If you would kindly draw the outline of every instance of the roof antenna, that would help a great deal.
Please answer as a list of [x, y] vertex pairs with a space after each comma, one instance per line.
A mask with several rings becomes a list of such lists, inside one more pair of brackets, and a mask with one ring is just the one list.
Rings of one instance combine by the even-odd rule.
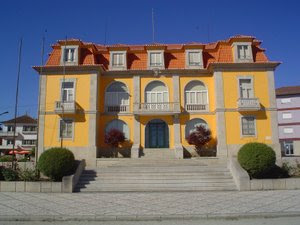
[[107, 39], [107, 22], [108, 24], [107, 19], [106, 17], [105, 25], [104, 38], [104, 45], [106, 45]]
[[[46, 37], [47, 33], [47, 29], [45, 29], [43, 35], [42, 34], [41, 51], [41, 63], [40, 76], [43, 75], [44, 58], [45, 44]], [[37, 120], [37, 134], [39, 134], [39, 123], [41, 111], [40, 110], [40, 102], [41, 100], [39, 95], [38, 99]], [[37, 162], [38, 158], [38, 153], [39, 139], [39, 135], [37, 135], [37, 138], [35, 150], [35, 162]], [[41, 91], [41, 77], [39, 77], [39, 94]], [[36, 167], [37, 169], [37, 165], [36, 163]], [[38, 174], [38, 170], [36, 170], [37, 172]]]
[[210, 25], [208, 22], [207, 29], [207, 40], [209, 44], [210, 41]]
[[154, 24], [154, 10], [152, 7], [152, 41], [154, 44], [155, 40], [155, 30], [154, 27], [155, 29]]

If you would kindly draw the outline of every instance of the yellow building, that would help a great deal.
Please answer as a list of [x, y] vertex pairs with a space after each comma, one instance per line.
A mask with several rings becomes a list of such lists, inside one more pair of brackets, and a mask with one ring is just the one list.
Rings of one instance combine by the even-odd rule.
[[114, 127], [124, 132], [126, 139], [122, 154], [136, 158], [141, 156], [141, 152], [151, 148], [161, 151], [165, 148], [170, 150], [178, 158], [183, 158], [185, 152], [192, 152], [194, 148], [187, 143], [186, 138], [200, 123], [211, 130], [213, 139], [208, 146], [209, 151], [216, 150], [216, 156], [223, 157], [236, 155], [240, 146], [248, 142], [257, 141], [271, 145], [280, 157], [280, 148], [278, 139], [277, 118], [274, 85], [274, 70], [280, 63], [269, 61], [260, 46], [261, 42], [250, 36], [235, 36], [225, 40], [207, 44], [196, 43], [178, 44], [113, 45], [106, 46], [73, 39], [59, 41], [55, 44], [46, 65], [33, 67], [40, 74], [39, 107], [39, 131], [38, 154], [51, 147], [63, 145], [73, 151], [77, 159], [86, 159], [89, 166], [94, 166], [97, 157], [106, 156], [110, 149], [104, 142], [105, 133]]

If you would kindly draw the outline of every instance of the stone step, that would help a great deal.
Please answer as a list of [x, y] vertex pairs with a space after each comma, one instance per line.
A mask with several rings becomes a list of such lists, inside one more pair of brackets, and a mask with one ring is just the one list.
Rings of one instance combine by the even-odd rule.
[[124, 176], [123, 174], [119, 175], [113, 175], [101, 174], [86, 176], [81, 176], [80, 180], [108, 180], [112, 179], [123, 180], [132, 180], [137, 179], [135, 180], [144, 179], [167, 179], [165, 180], [172, 179], [178, 179], [182, 180], [191, 179], [230, 179], [232, 178], [230, 174], [229, 173], [227, 174], [205, 175], [199, 175], [195, 174], [195, 175], [186, 174], [182, 175], [172, 174], [157, 174], [137, 175], [132, 175]]
[[207, 184], [211, 183], [226, 184], [232, 184], [232, 179], [228, 178], [224, 179], [211, 179], [208, 178], [204, 179], [196, 179], [198, 180], [190, 179], [122, 179], [124, 180], [116, 179], [111, 179], [91, 180], [80, 180], [77, 185], [88, 184], [119, 184], [117, 185], [124, 184], [170, 184], [189, 183], [201, 183]]
[[[96, 173], [108, 173], [112, 174], [117, 173], [135, 173], [139, 174], [143, 173], [147, 174], [148, 173], [186, 173], [190, 172], [191, 173], [207, 173], [207, 174], [215, 172], [221, 172], [221, 173], [225, 172], [229, 172], [228, 170], [220, 168], [211, 168], [213, 169], [207, 168], [192, 168], [194, 169], [188, 168], [181, 168], [180, 170], [176, 168], [155, 169], [151, 168], [151, 169], [146, 168], [136, 169], [131, 169], [129, 168], [125, 170], [126, 169], [110, 168], [104, 168], [101, 170], [97, 170]], [[84, 174], [89, 174], [85, 172], [84, 172]]]
[[109, 187], [114, 188], [118, 187], [119, 188], [138, 188], [136, 187], [145, 188], [149, 188], [153, 187], [158, 188], [158, 187], [165, 188], [173, 187], [171, 188], [180, 187], [234, 187], [234, 186], [231, 182], [225, 183], [206, 183], [198, 182], [188, 183], [184, 183], [180, 182], [182, 183], [120, 183], [116, 185], [115, 183], [96, 183], [85, 185], [87, 184], [78, 184], [77, 187], [80, 188], [107, 188]]
[[105, 187], [99, 188], [100, 187], [94, 188], [77, 188], [76, 187], [75, 192], [172, 192], [172, 191], [176, 192], [199, 191], [235, 191], [237, 190], [235, 186], [233, 185], [234, 186], [223, 187], [225, 186], [219, 187], [211, 186], [207, 186], [203, 187], [199, 186], [175, 187], [163, 187], [165, 188], [159, 187], [121, 187], [123, 188], [117, 187], [109, 187], [103, 188]]

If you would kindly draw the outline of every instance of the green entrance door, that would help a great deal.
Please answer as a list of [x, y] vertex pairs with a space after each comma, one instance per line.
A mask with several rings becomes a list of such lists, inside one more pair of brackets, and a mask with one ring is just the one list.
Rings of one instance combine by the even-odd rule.
[[167, 148], [168, 146], [168, 136], [167, 127], [166, 123], [162, 121], [162, 122], [149, 123], [149, 145], [150, 148]]

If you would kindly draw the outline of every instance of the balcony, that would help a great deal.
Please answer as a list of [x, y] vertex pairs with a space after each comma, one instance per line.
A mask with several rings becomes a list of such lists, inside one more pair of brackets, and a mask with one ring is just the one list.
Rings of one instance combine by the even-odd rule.
[[76, 112], [76, 102], [74, 101], [63, 101], [65, 102], [60, 101], [56, 101], [55, 104], [55, 112], [60, 114], [61, 113], [71, 114]]
[[[7, 145], [0, 145], [0, 149], [2, 150], [3, 149], [13, 149], [13, 145], [11, 144]], [[16, 145], [15, 148], [17, 147]]]
[[186, 104], [185, 106], [185, 110], [188, 112], [197, 112], [208, 111], [208, 105], [206, 104]]
[[[14, 131], [0, 131], [0, 137], [13, 137], [14, 135]], [[18, 136], [18, 132], [16, 130], [15, 135], [16, 136]]]
[[128, 113], [129, 111], [129, 107], [130, 109], [129, 105], [106, 105], [105, 108], [105, 112], [110, 113]]
[[25, 134], [29, 134], [27, 135], [33, 134], [37, 134], [37, 130], [23, 130], [22, 133]]
[[238, 110], [241, 111], [257, 111], [261, 109], [260, 104], [258, 98], [239, 98], [238, 101]]
[[172, 115], [180, 113], [180, 106], [179, 102], [174, 103], [170, 102], [165, 102], [167, 103], [134, 103], [134, 114], [143, 115]]

